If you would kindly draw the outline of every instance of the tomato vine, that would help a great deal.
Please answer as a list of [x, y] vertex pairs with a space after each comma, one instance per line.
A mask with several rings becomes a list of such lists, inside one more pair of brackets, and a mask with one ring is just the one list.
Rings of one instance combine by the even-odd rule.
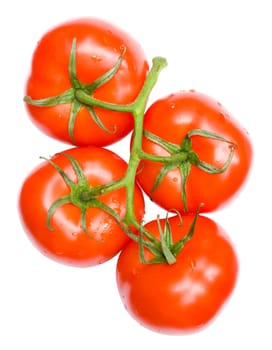
[[[19, 197], [18, 210], [25, 230], [31, 240], [44, 255], [58, 262], [79, 267], [96, 266], [119, 254], [116, 266], [116, 282], [123, 303], [128, 312], [143, 325], [153, 330], [170, 334], [180, 334], [203, 327], [216, 315], [230, 295], [235, 285], [238, 269], [238, 261], [234, 247], [222, 228], [217, 223], [201, 214], [220, 208], [238, 193], [249, 173], [252, 157], [252, 146], [246, 131], [219, 102], [194, 90], [181, 90], [159, 99], [147, 107], [149, 97], [167, 63], [164, 57], [154, 57], [150, 68], [141, 46], [127, 33], [111, 24], [95, 18], [70, 21], [54, 28], [41, 38], [33, 55], [31, 74], [27, 82], [25, 101], [31, 120], [48, 136], [75, 146], [48, 158], [40, 157], [44, 162], [30, 173], [23, 183]], [[104, 147], [122, 139], [131, 132], [129, 160], [125, 162], [119, 155]], [[165, 218], [160, 218], [144, 223], [145, 207], [144, 193], [156, 204], [165, 210]]]
[[[180, 146], [170, 143], [143, 129], [144, 119], [148, 99], [153, 88], [156, 84], [160, 73], [167, 65], [166, 59], [162, 57], [155, 57], [152, 62], [152, 66], [136, 99], [131, 103], [122, 105], [102, 101], [92, 96], [97, 88], [110, 80], [117, 72], [126, 53], [125, 48], [114, 66], [95, 81], [85, 85], [77, 78], [76, 69], [76, 39], [73, 39], [69, 62], [69, 74], [72, 87], [59, 95], [37, 100], [27, 96], [23, 99], [26, 103], [42, 107], [60, 104], [71, 103], [71, 109], [68, 128], [70, 137], [74, 141], [73, 133], [76, 115], [82, 106], [88, 109], [90, 115], [99, 126], [106, 132], [115, 132], [106, 128], [94, 111], [95, 106], [106, 110], [132, 113], [134, 121], [133, 140], [127, 170], [124, 177], [109, 183], [92, 188], [88, 184], [80, 166], [72, 156], [66, 155], [72, 164], [78, 179], [77, 183], [73, 182], [60, 168], [49, 159], [50, 164], [60, 173], [64, 180], [70, 188], [70, 195], [60, 198], [52, 204], [48, 211], [47, 222], [48, 229], [52, 230], [50, 219], [56, 209], [64, 204], [71, 203], [80, 208], [81, 214], [81, 225], [84, 232], [88, 234], [86, 226], [86, 212], [89, 207], [96, 207], [106, 212], [114, 218], [130, 238], [139, 243], [141, 261], [145, 262], [142, 252], [143, 246], [148, 247], [156, 257], [151, 262], [166, 262], [170, 264], [175, 263], [175, 257], [184, 245], [179, 243], [170, 246], [171, 239], [167, 238], [171, 234], [170, 227], [166, 233], [160, 235], [160, 241], [142, 227], [142, 223], [137, 220], [134, 209], [134, 187], [137, 171], [141, 160], [147, 160], [162, 163], [163, 166], [154, 183], [152, 191], [157, 188], [165, 175], [174, 168], [179, 168], [182, 179], [181, 191], [185, 209], [187, 212], [186, 195], [186, 182], [189, 175], [191, 166], [197, 166], [203, 171], [216, 174], [226, 171], [232, 159], [235, 149], [235, 144], [219, 135], [203, 130], [190, 130], [182, 141]], [[218, 168], [200, 160], [196, 152], [192, 150], [192, 138], [195, 134], [205, 138], [210, 138], [231, 144], [228, 159], [222, 167]], [[97, 199], [99, 196], [124, 187], [126, 191], [126, 212], [124, 220], [113, 210]], [[169, 152], [169, 156], [158, 156], [144, 152], [142, 148], [142, 141], [143, 135], [159, 144]], [[199, 209], [195, 214], [195, 219], [184, 242], [192, 235]], [[134, 227], [142, 234], [136, 235], [130, 230], [130, 226]]]

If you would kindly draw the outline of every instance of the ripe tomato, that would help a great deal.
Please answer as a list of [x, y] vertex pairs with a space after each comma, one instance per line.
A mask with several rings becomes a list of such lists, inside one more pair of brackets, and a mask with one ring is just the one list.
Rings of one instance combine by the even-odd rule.
[[[80, 207], [64, 200], [62, 204], [55, 209], [50, 218], [50, 228], [47, 224], [48, 209], [60, 198], [65, 198], [72, 193], [70, 188], [65, 180], [49, 161], [45, 161], [30, 173], [23, 183], [19, 198], [19, 209], [22, 222], [27, 234], [42, 253], [58, 262], [82, 267], [96, 265], [104, 262], [111, 258], [119, 252], [129, 240], [128, 236], [123, 232], [115, 219], [104, 211], [96, 207], [88, 207], [84, 221], [87, 232], [84, 232]], [[85, 179], [87, 183], [87, 188], [91, 188], [108, 183], [123, 177], [127, 168], [127, 163], [111, 151], [101, 148], [91, 147], [74, 148], [55, 155], [51, 160], [65, 172], [79, 191], [77, 196], [74, 190], [74, 201], [80, 200], [80, 195], [86, 188]], [[126, 188], [121, 188], [99, 196], [94, 200], [99, 200], [117, 213], [120, 217], [124, 217], [126, 210]], [[136, 185], [135, 190], [135, 213], [138, 220], [142, 219], [144, 212], [144, 202], [141, 190]], [[66, 156], [70, 155], [76, 160], [83, 172], [83, 178], [79, 179], [71, 162]], [[92, 199], [85, 204], [90, 205]]]
[[[137, 178], [144, 191], [150, 196], [155, 203], [168, 210], [174, 208], [181, 211], [195, 212], [200, 203], [205, 203], [201, 208], [201, 212], [208, 212], [217, 209], [225, 204], [238, 193], [247, 178], [252, 160], [252, 148], [248, 133], [228, 112], [221, 104], [206, 95], [192, 91], [181, 91], [158, 100], [146, 111], [144, 122], [144, 130], [174, 145], [177, 149], [172, 153], [176, 156], [182, 152], [181, 144], [188, 132], [201, 129], [207, 132], [215, 134], [230, 142], [226, 142], [210, 137], [205, 137], [198, 135], [191, 135], [192, 149], [206, 167], [208, 163], [213, 169], [221, 169], [229, 159], [231, 152], [234, 152], [230, 164], [224, 172], [213, 174], [203, 170], [191, 163], [185, 187], [187, 202], [187, 211], [182, 198], [182, 178], [180, 169], [181, 163], [174, 166], [165, 175], [154, 191], [153, 188], [154, 184], [163, 166], [162, 163], [146, 160], [141, 163]], [[144, 136], [142, 144], [144, 151], [150, 154], [160, 156], [169, 156], [170, 152], [152, 140]]]
[[[174, 264], [170, 265], [166, 263], [154, 264], [144, 264], [140, 262], [138, 245], [134, 242], [129, 243], [121, 253], [117, 263], [117, 284], [120, 295], [126, 309], [140, 324], [154, 331], [169, 334], [180, 334], [199, 330], [210, 323], [219, 312], [231, 295], [236, 283], [238, 271], [238, 259], [232, 244], [223, 229], [211, 219], [200, 215], [197, 220], [194, 233], [191, 239], [185, 243]], [[194, 215], [185, 215], [180, 226], [180, 218], [175, 216], [168, 219], [172, 231], [173, 241], [175, 243], [187, 234], [194, 218]], [[157, 222], [153, 221], [146, 224], [145, 228], [159, 238], [159, 232]], [[148, 261], [153, 257], [151, 251], [145, 251], [145, 257]], [[165, 220], [160, 219], [160, 223], [164, 226]]]
[[[100, 100], [117, 104], [126, 104], [134, 101], [140, 90], [146, 77], [148, 66], [144, 52], [138, 43], [129, 35], [117, 27], [100, 19], [92, 18], [86, 18], [63, 23], [47, 32], [38, 43], [33, 55], [32, 67], [26, 88], [26, 95], [34, 99], [43, 99], [62, 94], [72, 87], [69, 72], [69, 60], [73, 39], [76, 39], [76, 76], [82, 84], [90, 84], [114, 67], [122, 53], [126, 49], [122, 62], [118, 70], [111, 79], [99, 87], [93, 92], [92, 96]], [[66, 143], [74, 143], [78, 145], [89, 145], [104, 146], [115, 142], [127, 135], [133, 129], [133, 117], [127, 113], [114, 112], [93, 107], [93, 109], [106, 131], [95, 122], [87, 108], [83, 105], [76, 115], [72, 138], [68, 131], [68, 126], [72, 102], [74, 97], [72, 96], [69, 103], [57, 104], [53, 106], [41, 107], [28, 104], [27, 109], [31, 119], [37, 127], [50, 136]]]

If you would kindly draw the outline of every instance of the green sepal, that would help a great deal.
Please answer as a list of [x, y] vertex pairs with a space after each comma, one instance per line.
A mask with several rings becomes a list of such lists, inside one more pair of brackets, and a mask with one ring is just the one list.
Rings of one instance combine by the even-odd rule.
[[72, 42], [72, 45], [70, 53], [68, 71], [69, 69], [69, 76], [71, 84], [74, 90], [82, 88], [83, 86], [77, 77], [76, 66], [76, 38], [74, 38]]
[[[159, 251], [158, 248], [155, 247], [154, 243], [150, 242], [143, 238], [143, 228], [141, 224], [139, 231], [138, 247], [139, 251], [139, 258], [141, 263], [146, 264], [163, 263], [167, 262], [166, 261], [160, 249]], [[144, 254], [144, 248], [148, 248], [148, 250], [155, 256], [147, 261]]]
[[188, 161], [181, 163], [179, 167], [181, 178], [181, 198], [184, 205], [184, 211], [187, 212], [188, 210], [187, 201], [186, 186], [187, 182], [191, 169], [191, 163]]
[[95, 90], [99, 87], [103, 85], [112, 79], [117, 72], [120, 67], [126, 52], [126, 49], [125, 46], [115, 65], [105, 73], [93, 82], [89, 84], [85, 84], [83, 90], [90, 95], [94, 93]]
[[192, 223], [187, 234], [173, 245], [172, 248], [172, 253], [176, 256], [179, 254], [185, 245], [193, 236], [195, 229], [196, 224], [200, 209], [202, 205], [203, 204], [200, 204], [197, 209]]
[[181, 148], [177, 145], [173, 143], [166, 141], [158, 136], [146, 130], [144, 130], [143, 133], [146, 138], [158, 144], [165, 149], [171, 154], [178, 152], [180, 149]]
[[75, 89], [71, 88], [62, 93], [62, 94], [46, 98], [40, 99], [33, 99], [29, 96], [25, 96], [23, 100], [28, 104], [41, 107], [49, 107], [54, 106], [60, 104], [64, 104], [71, 103], [72, 100], [73, 102], [74, 94], [74, 90]]
[[73, 157], [70, 154], [66, 153], [62, 153], [62, 155], [66, 157], [69, 160], [76, 175], [77, 176], [78, 182], [86, 184], [86, 186], [89, 186], [88, 183], [87, 179], [78, 161]]
[[90, 115], [95, 123], [103, 130], [108, 133], [110, 133], [112, 134], [116, 132], [116, 127], [114, 126], [113, 125], [112, 130], [108, 129], [102, 122], [101, 120], [96, 113], [93, 107], [91, 106], [86, 105], [85, 107], [86, 107]]
[[69, 119], [68, 124], [68, 131], [70, 139], [71, 139], [72, 143], [76, 145], [76, 141], [74, 135], [75, 121], [79, 111], [81, 110], [82, 104], [75, 99], [72, 102], [71, 106]]
[[162, 167], [156, 178], [153, 186], [151, 190], [151, 194], [158, 188], [166, 174], [177, 167], [178, 165], [177, 163], [173, 164], [169, 163], [171, 164], [166, 164], [163, 166]]
[[62, 168], [58, 166], [55, 162], [52, 161], [52, 159], [50, 159], [43, 157], [39, 157], [44, 160], [45, 160], [53, 166], [57, 172], [61, 175], [63, 179], [69, 187], [73, 186], [75, 184], [69, 176], [64, 172]]
[[186, 152], [190, 152], [192, 148], [192, 142], [191, 138], [187, 134], [182, 141], [180, 146], [179, 151], [181, 150]]
[[202, 170], [208, 173], [213, 174], [220, 174], [226, 171], [229, 166], [230, 165], [234, 155], [235, 151], [235, 147], [230, 147], [230, 153], [227, 160], [226, 161], [221, 168], [216, 167], [208, 163], [204, 162], [200, 160], [197, 166]]
[[[175, 257], [171, 251], [171, 244], [168, 243], [171, 242], [172, 238], [171, 229], [169, 223], [168, 224], [165, 224], [164, 231], [163, 231], [158, 217], [157, 221], [158, 229], [159, 229], [160, 239], [161, 243], [162, 253], [167, 263], [171, 265], [172, 264], [176, 262], [176, 258]], [[166, 223], [168, 222], [168, 219], [166, 219]]]
[[206, 131], [208, 130], [196, 129], [191, 129], [187, 134], [188, 137], [195, 136], [200, 136], [213, 139], [224, 142], [232, 144], [234, 144], [233, 142], [219, 135], [212, 132]]
[[166, 217], [164, 231], [163, 235], [166, 245], [171, 248], [173, 244], [173, 240], [171, 232], [171, 229], [168, 218], [168, 212]]
[[55, 230], [54, 229], [51, 224], [51, 219], [55, 211], [60, 207], [66, 204], [67, 204], [71, 203], [69, 194], [66, 196], [62, 197], [57, 200], [52, 204], [48, 210], [47, 214], [46, 223], [47, 228], [51, 231]]
[[[188, 211], [186, 188], [187, 181], [189, 177], [191, 169], [191, 166], [196, 166], [203, 171], [210, 174], [220, 174], [226, 171], [230, 165], [233, 158], [236, 146], [233, 142], [216, 134], [205, 130], [197, 129], [191, 129], [181, 141], [180, 146], [167, 141], [147, 131], [144, 131], [145, 137], [159, 145], [171, 154], [166, 157], [159, 157], [157, 161], [164, 163], [157, 176], [151, 190], [151, 195], [157, 189], [168, 172], [177, 168], [180, 172], [181, 178], [181, 197], [185, 212]], [[230, 144], [230, 152], [228, 158], [222, 167], [218, 168], [213, 165], [203, 161], [199, 157], [196, 152], [193, 151], [193, 143], [191, 137], [194, 136], [200, 136], [205, 138], [209, 138], [228, 143]], [[150, 159], [152, 162], [152, 154], [149, 158], [145, 153], [145, 159]], [[154, 155], [154, 161], [156, 161], [156, 157]]]

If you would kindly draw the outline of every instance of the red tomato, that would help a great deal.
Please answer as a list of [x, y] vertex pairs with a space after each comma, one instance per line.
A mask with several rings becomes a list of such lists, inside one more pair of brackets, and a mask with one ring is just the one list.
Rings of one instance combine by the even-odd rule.
[[[140, 324], [154, 331], [169, 334], [180, 334], [199, 330], [211, 322], [229, 298], [233, 291], [236, 283], [238, 271], [238, 262], [236, 253], [229, 239], [222, 228], [209, 218], [200, 215], [197, 220], [193, 237], [186, 243], [178, 255], [175, 263], [170, 266], [166, 263], [154, 264], [144, 264], [140, 262], [138, 245], [134, 242], [129, 243], [121, 253], [118, 259], [117, 268], [117, 283], [120, 295], [126, 309]], [[180, 227], [180, 218], [176, 216], [168, 219], [172, 230], [173, 242], [176, 242], [187, 234], [194, 218], [191, 214], [183, 217], [182, 225]], [[152, 221], [144, 227], [159, 238], [157, 221]], [[149, 251], [145, 251], [145, 258], [149, 261], [153, 256]], [[165, 220], [160, 220], [163, 227]]]
[[[192, 91], [185, 92], [181, 91], [156, 101], [146, 112], [144, 122], [144, 130], [149, 132], [175, 145], [179, 148], [176, 152], [176, 156], [181, 150], [180, 145], [187, 133], [192, 130], [199, 129], [219, 135], [232, 143], [225, 142], [197, 135], [191, 136], [192, 149], [198, 156], [200, 160], [218, 168], [222, 167], [230, 155], [232, 144], [235, 146], [234, 155], [229, 166], [223, 173], [213, 174], [206, 172], [192, 164], [185, 186], [187, 201], [188, 212], [195, 212], [200, 203], [205, 203], [201, 208], [201, 212], [209, 212], [223, 206], [240, 191], [248, 175], [252, 160], [252, 148], [248, 133], [227, 111], [221, 104], [206, 95]], [[177, 166], [165, 175], [157, 188], [153, 192], [153, 186], [163, 166], [162, 163], [143, 160], [139, 168], [138, 180], [145, 192], [150, 196], [155, 203], [168, 210], [174, 208], [182, 212], [185, 208], [181, 193], [182, 179], [180, 170]], [[145, 152], [158, 156], [169, 156], [169, 152], [155, 142], [144, 137], [142, 145]]]
[[[100, 264], [111, 258], [119, 252], [129, 240], [128, 236], [123, 232], [114, 218], [100, 209], [93, 207], [88, 208], [86, 214], [86, 233], [83, 229], [81, 221], [81, 213], [79, 207], [70, 203], [64, 203], [54, 211], [50, 221], [51, 231], [47, 224], [47, 218], [48, 210], [55, 201], [70, 194], [71, 190], [60, 174], [47, 160], [31, 172], [23, 184], [19, 198], [19, 209], [22, 222], [29, 237], [43, 254], [61, 263], [84, 267]], [[56, 155], [51, 160], [58, 165], [73, 182], [79, 183], [79, 179], [70, 161], [64, 154], [71, 155], [79, 164], [87, 181], [87, 185], [93, 188], [124, 177], [127, 167], [126, 162], [109, 150], [89, 146], [91, 147], [74, 148]], [[124, 217], [126, 210], [126, 192], [125, 187], [97, 197], [102, 202], [114, 210], [119, 216]], [[141, 190], [136, 185], [135, 190], [135, 213], [138, 220], [142, 219], [144, 212], [144, 202]], [[79, 193], [86, 189], [85, 184]]]
[[[45, 34], [38, 43], [33, 55], [32, 68], [26, 88], [26, 94], [33, 99], [42, 99], [58, 95], [72, 87], [68, 71], [69, 59], [73, 39], [76, 38], [76, 74], [81, 83], [88, 84], [93, 82], [107, 72], [116, 64], [124, 49], [126, 50], [122, 63], [115, 75], [106, 83], [95, 90], [93, 97], [103, 101], [119, 104], [126, 104], [134, 101], [138, 94], [146, 77], [148, 66], [144, 52], [138, 43], [129, 35], [117, 27], [100, 19], [92, 18], [84, 18], [64, 23], [54, 28]], [[133, 129], [133, 119], [130, 114], [114, 112], [97, 108], [93, 109], [108, 132], [104, 130], [94, 122], [87, 108], [83, 106], [77, 114], [73, 132], [74, 142], [68, 132], [68, 122], [72, 103], [66, 103], [48, 107], [43, 107], [27, 105], [30, 117], [37, 127], [50, 136], [66, 143], [75, 143], [79, 145], [89, 145], [104, 146], [115, 142], [127, 135]]]

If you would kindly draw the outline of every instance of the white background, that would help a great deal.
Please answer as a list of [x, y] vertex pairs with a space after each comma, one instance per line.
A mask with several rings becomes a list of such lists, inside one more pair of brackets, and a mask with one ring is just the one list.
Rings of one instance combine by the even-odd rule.
[[[216, 0], [136, 1], [108, 0], [44, 1], [18, 0], [1, 2], [0, 9], [1, 60], [0, 89], [1, 93], [0, 140], [1, 144], [0, 241], [0, 348], [4, 350], [27, 349], [49, 350], [124, 349], [198, 349], [221, 350], [253, 348], [267, 350], [272, 348], [271, 330], [272, 326], [272, 280], [271, 175], [271, 140], [272, 88], [272, 21], [271, 2], [263, 0]], [[143, 328], [128, 315], [120, 301], [115, 282], [115, 259], [99, 267], [87, 269], [80, 269], [59, 265], [42, 256], [27, 239], [19, 222], [17, 211], [17, 198], [21, 183], [30, 170], [39, 163], [39, 156], [48, 156], [68, 147], [43, 135], [29, 120], [23, 104], [24, 86], [30, 67], [31, 55], [39, 38], [51, 27], [63, 21], [82, 16], [94, 16], [106, 19], [120, 26], [136, 38], [142, 45], [150, 62], [153, 57], [159, 55], [167, 58], [168, 66], [162, 73], [150, 101], [181, 89], [194, 89], [212, 96], [221, 102], [248, 130], [254, 146], [255, 154], [251, 176], [241, 195], [225, 209], [209, 215], [224, 227], [235, 244], [240, 260], [240, 273], [238, 285], [230, 301], [215, 322], [202, 332], [192, 335], [177, 337], [159, 335]], [[128, 154], [124, 151], [126, 141], [111, 148], [127, 159]], [[159, 210], [148, 203], [146, 219], [155, 217]]]

